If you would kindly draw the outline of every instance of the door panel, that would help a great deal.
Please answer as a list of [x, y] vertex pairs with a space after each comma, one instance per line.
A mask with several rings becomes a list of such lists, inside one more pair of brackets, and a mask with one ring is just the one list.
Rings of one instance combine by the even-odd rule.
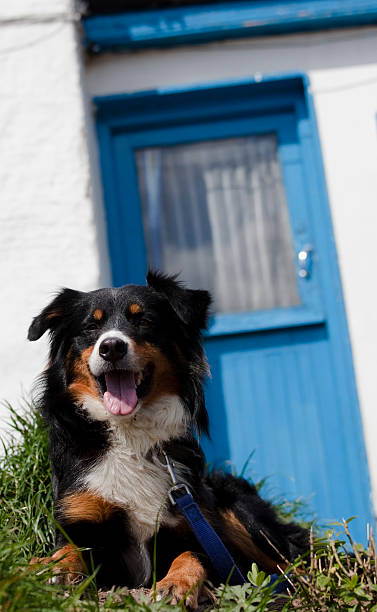
[[357, 446], [348, 445], [341, 417], [341, 411], [336, 408], [342, 400], [342, 382], [335, 376], [331, 356], [331, 347], [325, 325], [223, 338], [214, 338], [207, 341], [207, 352], [215, 384], [208, 385], [207, 394], [213, 436], [211, 441], [203, 441], [207, 454], [216, 466], [228, 458], [238, 474], [242, 471], [251, 453], [246, 473], [257, 481], [266, 478], [265, 491], [272, 497], [284, 496], [291, 500], [300, 498], [308, 501], [308, 506], [317, 511], [322, 520], [337, 520], [344, 516], [363, 515], [368, 505], [368, 492], [357, 478], [350, 478], [352, 464], [357, 465], [359, 458]]
[[[115, 283], [143, 283], [148, 263], [170, 273], [181, 273], [181, 278], [192, 287], [211, 289], [215, 298], [214, 311], [204, 340], [213, 377], [205, 389], [211, 428], [211, 441], [202, 440], [209, 461], [241, 472], [251, 454], [247, 473], [257, 480], [267, 478], [265, 488], [270, 497], [307, 499], [309, 507], [322, 521], [359, 515], [353, 531], [359, 540], [365, 538], [365, 522], [370, 520], [369, 480], [329, 213], [322, 188], [323, 177], [315, 156], [316, 138], [306, 96], [300, 88], [291, 94], [279, 92], [275, 83], [271, 85], [275, 97], [250, 98], [248, 86], [239, 86], [190, 94], [186, 100], [185, 93], [145, 95], [144, 103], [131, 97], [120, 114], [121, 101], [114, 101], [116, 116], [105, 119], [109, 124], [101, 137], [106, 154], [102, 153], [106, 199], [112, 204], [108, 211], [109, 237]], [[270, 87], [261, 84], [262, 92]]]

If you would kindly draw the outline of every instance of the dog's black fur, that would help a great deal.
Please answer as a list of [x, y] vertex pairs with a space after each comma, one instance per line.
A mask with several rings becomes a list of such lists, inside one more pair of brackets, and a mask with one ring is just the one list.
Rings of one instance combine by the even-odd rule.
[[[166, 498], [169, 482], [164, 469], [159, 463], [163, 448], [174, 463], [180, 479], [188, 485], [207, 518], [225, 543], [243, 572], [247, 572], [254, 560], [269, 573], [276, 571], [277, 564], [284, 565], [282, 558], [290, 561], [308, 548], [308, 533], [296, 524], [280, 522], [270, 504], [261, 499], [255, 487], [242, 479], [219, 473], [206, 474], [204, 456], [194, 434], [209, 431], [202, 384], [209, 371], [201, 345], [201, 330], [206, 326], [210, 297], [207, 291], [186, 290], [172, 277], [150, 271], [146, 286], [129, 285], [116, 289], [102, 289], [86, 293], [65, 289], [32, 321], [28, 337], [36, 341], [48, 330], [50, 334], [50, 363], [41, 378], [39, 404], [49, 431], [56, 516], [64, 531], [77, 546], [91, 549], [95, 564], [101, 566], [96, 581], [101, 585], [147, 586], [151, 584], [151, 563], [154, 527], [158, 508], [164, 506], [160, 516], [157, 544], [157, 575], [161, 592], [180, 596], [185, 588], [194, 587], [186, 577], [194, 573], [199, 581], [207, 577], [217, 581], [209, 563], [184, 520]], [[60, 563], [70, 581], [80, 568], [79, 560], [59, 530], [57, 536], [58, 553], [67, 555]], [[106, 376], [115, 376], [119, 388], [117, 393], [112, 387], [106, 391]], [[149, 482], [161, 493], [159, 500], [148, 497]], [[169, 575], [170, 579], [162, 580], [177, 556]]]

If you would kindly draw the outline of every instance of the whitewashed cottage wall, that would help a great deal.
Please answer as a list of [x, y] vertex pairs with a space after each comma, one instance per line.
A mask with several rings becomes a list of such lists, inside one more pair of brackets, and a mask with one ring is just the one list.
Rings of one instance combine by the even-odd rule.
[[[86, 290], [109, 283], [107, 252], [103, 235], [103, 211], [92, 188], [93, 182], [88, 151], [91, 123], [88, 128], [82, 77], [81, 48], [70, 0], [13, 0], [0, 5], [0, 285], [1, 289], [0, 318], [2, 325], [0, 348], [0, 398], [17, 404], [22, 394], [29, 392], [33, 380], [46, 362], [46, 338], [35, 344], [26, 342], [27, 329], [32, 317], [40, 311], [58, 288], [64, 285]], [[3, 406], [0, 410], [0, 429], [4, 429], [7, 412]], [[101, 194], [97, 184], [96, 194]]]

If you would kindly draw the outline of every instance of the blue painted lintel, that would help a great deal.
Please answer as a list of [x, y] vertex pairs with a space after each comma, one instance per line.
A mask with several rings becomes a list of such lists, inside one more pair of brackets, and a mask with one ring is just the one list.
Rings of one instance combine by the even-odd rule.
[[[229, 80], [225, 80], [196, 83], [180, 86], [128, 93], [94, 97], [93, 102], [96, 109], [97, 120], [106, 122], [109, 126], [116, 127], [119, 117], [122, 127], [129, 122], [133, 124], [139, 120], [145, 128], [148, 121], [147, 115], [154, 115], [153, 121], [156, 115], [162, 112], [169, 117], [169, 121], [174, 121], [183, 114], [193, 116], [196, 110], [199, 115], [205, 114], [204, 104], [212, 102], [211, 116], [213, 116], [215, 106], [223, 104], [231, 105], [234, 112], [235, 91], [237, 91], [237, 100], [245, 100], [250, 110], [250, 97], [253, 93], [253, 101], [254, 107], [258, 105], [258, 99], [265, 110], [271, 105], [276, 110], [276, 100], [279, 99], [281, 105], [293, 105], [292, 97], [299, 94], [304, 95], [309, 83], [307, 75], [299, 72], [284, 73], [264, 74]], [[181, 100], [184, 93], [185, 103]]]
[[205, 42], [227, 38], [251, 37], [255, 36], [368, 25], [377, 24], [377, 0], [279, 0], [258, 0], [254, 2], [229, 2], [213, 5], [193, 6], [135, 13], [128, 13], [89, 17], [83, 20], [86, 44], [90, 48], [98, 52], [111, 49], [152, 47]]

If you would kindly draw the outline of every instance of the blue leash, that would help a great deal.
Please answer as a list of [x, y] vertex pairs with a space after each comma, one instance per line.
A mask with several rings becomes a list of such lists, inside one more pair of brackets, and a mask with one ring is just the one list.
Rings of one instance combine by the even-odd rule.
[[231, 585], [243, 584], [247, 581], [236, 564], [229, 552], [217, 534], [204, 517], [190, 492], [175, 498], [175, 502], [191, 527], [199, 543], [207, 554], [220, 578], [223, 583], [227, 582]]
[[[165, 451], [162, 450], [166, 463], [160, 462], [169, 472], [173, 484], [169, 491], [169, 497], [172, 504], [177, 506], [190, 526], [197, 540], [208, 556], [223, 583], [227, 583], [231, 585], [239, 585], [248, 582], [236, 564], [231, 555], [215, 531], [204, 517], [198, 505], [194, 500], [190, 491], [187, 485], [183, 483], [179, 483], [172, 465]], [[275, 592], [278, 593], [285, 591], [288, 585], [286, 580], [276, 585]], [[271, 576], [271, 583], [275, 582], [279, 577], [275, 574]], [[176, 492], [185, 493], [175, 496]]]

